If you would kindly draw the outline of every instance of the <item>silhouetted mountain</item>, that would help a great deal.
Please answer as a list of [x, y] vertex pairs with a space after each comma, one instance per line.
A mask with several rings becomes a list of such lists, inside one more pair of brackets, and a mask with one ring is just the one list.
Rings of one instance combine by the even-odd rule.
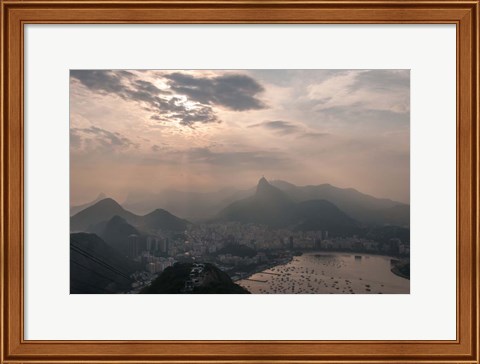
[[[360, 192], [351, 188], [340, 188], [327, 184], [304, 186], [298, 186], [285, 181], [277, 180], [268, 184], [279, 189], [287, 195], [291, 201], [296, 203], [311, 200], [328, 200], [357, 221], [367, 224], [381, 225], [390, 224], [408, 226], [410, 218], [410, 205], [387, 199], [374, 197]], [[256, 193], [258, 186], [249, 189], [241, 190], [229, 188], [207, 193], [185, 192], [170, 190], [163, 191], [157, 194], [133, 193], [129, 196], [123, 206], [130, 208], [137, 212], [143, 213], [161, 207], [178, 216], [190, 217], [198, 221], [207, 220], [217, 215], [232, 204], [252, 196]]]
[[383, 209], [370, 211], [365, 213], [364, 218], [365, 222], [375, 223], [379, 223], [395, 225], [400, 226], [410, 226], [410, 205], [404, 205], [402, 204]]
[[96, 199], [92, 201], [81, 205], [73, 206], [70, 209], [70, 216], [72, 216], [81, 211], [89, 207], [102, 200], [106, 198], [107, 197], [103, 192], [99, 194]]
[[165, 210], [161, 209], [156, 209], [156, 210], [146, 215], [141, 217], [139, 224], [140, 228], [147, 230], [160, 230], [180, 231], [185, 230], [189, 222], [185, 220], [181, 219], [177, 217]]
[[132, 281], [129, 275], [142, 268], [139, 264], [128, 259], [101, 239], [101, 238], [94, 234], [80, 233], [70, 234], [70, 293], [117, 293], [130, 289]]
[[108, 244], [112, 247], [116, 249], [124, 255], [128, 255], [128, 237], [131, 235], [141, 235], [139, 231], [134, 227], [128, 223], [125, 219], [117, 215], [116, 215], [109, 220], [102, 222], [92, 227], [90, 230], [99, 236]]
[[94, 232], [102, 234], [105, 226], [109, 221], [117, 225], [121, 223], [121, 220], [117, 219], [110, 221], [113, 217], [121, 218], [127, 223], [136, 229], [147, 232], [160, 230], [173, 231], [180, 231], [184, 230], [189, 222], [175, 216], [164, 210], [158, 209], [144, 216], [138, 216], [125, 209], [111, 198], [107, 198], [80, 212], [71, 218], [71, 232], [79, 231]]
[[138, 222], [138, 216], [126, 210], [114, 200], [110, 198], [106, 198], [71, 217], [70, 225], [70, 229], [72, 232], [77, 231], [90, 231], [95, 225], [109, 220], [114, 216], [118, 216], [128, 221], [129, 223], [134, 224]]
[[278, 228], [292, 228], [300, 230], [321, 230], [325, 229], [332, 230], [343, 230], [356, 226], [355, 221], [340, 210], [333, 204], [324, 200], [316, 200], [299, 203], [295, 203], [289, 198], [287, 194], [271, 184], [263, 177], [258, 183], [255, 195], [249, 198], [235, 202], [220, 212], [219, 219], [226, 221], [236, 221], [246, 223], [256, 223]]
[[327, 184], [303, 186], [297, 186], [284, 181], [273, 181], [271, 184], [277, 187], [287, 194], [293, 201], [298, 202], [321, 199], [329, 201], [353, 218], [364, 223], [389, 224], [409, 225], [410, 215], [410, 206], [405, 204], [388, 199], [374, 197], [360, 192], [351, 188], [340, 188]]
[[295, 210], [295, 219], [302, 222], [296, 226], [296, 230], [308, 231], [323, 230], [340, 231], [345, 232], [355, 227], [356, 226], [356, 222], [337, 207], [329, 201], [323, 200], [311, 200], [302, 202], [296, 205]]
[[232, 221], [237, 221], [245, 223], [255, 223], [262, 224], [274, 227], [283, 227], [291, 223], [291, 214], [295, 205], [284, 192], [269, 184], [265, 177], [259, 180], [254, 196], [235, 202], [231, 204], [220, 212], [219, 217], [221, 220]]

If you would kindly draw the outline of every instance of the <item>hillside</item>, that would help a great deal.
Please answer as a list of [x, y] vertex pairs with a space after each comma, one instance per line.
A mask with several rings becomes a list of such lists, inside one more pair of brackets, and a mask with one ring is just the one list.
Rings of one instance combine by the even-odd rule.
[[259, 182], [254, 196], [233, 203], [222, 210], [217, 218], [222, 221], [236, 221], [246, 223], [255, 223], [277, 228], [293, 228], [299, 230], [342, 230], [355, 227], [356, 225], [355, 221], [344, 213], [333, 204], [324, 200], [315, 200], [298, 203], [293, 202], [287, 194], [271, 184], [263, 177]]
[[356, 220], [365, 223], [382, 224], [409, 225], [410, 215], [410, 205], [387, 199], [374, 197], [360, 192], [351, 188], [340, 188], [327, 184], [302, 186], [298, 186], [284, 181], [274, 181], [270, 183], [284, 192], [292, 201], [299, 202], [314, 200], [326, 200], [332, 203], [347, 214]]
[[254, 196], [234, 202], [221, 211], [219, 215], [219, 220], [236, 221], [246, 223], [255, 223], [262, 224], [274, 227], [281, 227], [290, 223], [291, 219], [290, 215], [295, 204], [289, 199], [287, 195], [267, 182], [265, 178], [261, 178], [259, 182]]
[[[153, 281], [151, 285], [143, 289], [140, 293], [147, 294], [174, 294], [185, 293], [185, 282], [189, 281], [193, 266], [193, 263], [176, 263], [173, 267], [168, 267]], [[211, 264], [205, 262], [203, 274], [202, 283], [187, 293], [200, 294], [242, 294], [249, 293], [246, 289], [234, 283], [227, 274]]]
[[98, 232], [102, 225], [116, 216], [121, 218], [134, 227], [145, 232], [162, 230], [173, 231], [184, 231], [189, 221], [179, 218], [165, 210], [158, 209], [146, 215], [142, 216], [137, 215], [125, 209], [114, 200], [110, 198], [102, 200], [71, 217], [70, 228], [71, 232]]
[[71, 206], [70, 211], [70, 216], [72, 216], [85, 209], [106, 198], [107, 197], [104, 193], [100, 193], [94, 200], [84, 204], [73, 206]]
[[297, 230], [306, 231], [322, 230], [339, 231], [345, 232], [356, 227], [356, 222], [333, 204], [331, 202], [324, 200], [311, 200], [302, 202], [296, 205], [295, 209], [296, 219], [301, 222], [296, 228]]
[[130, 289], [132, 281], [130, 275], [136, 271], [142, 269], [140, 265], [126, 258], [95, 234], [80, 233], [70, 234], [70, 293], [118, 293]]
[[116, 215], [106, 222], [102, 222], [92, 227], [91, 232], [95, 233], [100, 237], [108, 244], [124, 255], [128, 255], [128, 237], [132, 235], [142, 235], [136, 228], [131, 225], [123, 218], [117, 215]]

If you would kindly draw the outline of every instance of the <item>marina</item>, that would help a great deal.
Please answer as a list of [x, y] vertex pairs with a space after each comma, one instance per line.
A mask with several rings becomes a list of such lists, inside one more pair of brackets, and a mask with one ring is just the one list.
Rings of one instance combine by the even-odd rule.
[[236, 282], [253, 293], [290, 294], [378, 294], [391, 293], [400, 294], [408, 294], [410, 290], [410, 280], [395, 275], [391, 271], [392, 258], [388, 256], [326, 252], [311, 252], [295, 257], [287, 263], [270, 268], [252, 275]]

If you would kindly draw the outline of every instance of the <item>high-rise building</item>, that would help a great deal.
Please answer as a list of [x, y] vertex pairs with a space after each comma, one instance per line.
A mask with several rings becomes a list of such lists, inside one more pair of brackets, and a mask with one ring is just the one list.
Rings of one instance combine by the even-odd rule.
[[167, 238], [165, 238], [165, 252], [168, 257], [169, 254], [169, 239]]
[[133, 234], [128, 237], [128, 254], [130, 258], [134, 259], [140, 254], [139, 237], [138, 235], [134, 234]]
[[146, 240], [146, 250], [150, 252], [154, 252], [158, 250], [158, 239], [154, 236], [148, 236]]

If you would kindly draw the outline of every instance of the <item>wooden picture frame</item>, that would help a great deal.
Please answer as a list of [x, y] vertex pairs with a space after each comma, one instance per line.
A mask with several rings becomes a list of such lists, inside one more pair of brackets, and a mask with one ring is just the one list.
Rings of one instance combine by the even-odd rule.
[[[478, 123], [479, 87], [478, 76], [479, 2], [467, 0], [451, 1], [436, 0], [430, 1], [348, 0], [344, 1], [294, 0], [252, 1], [248, 0], [214, 1], [149, 0], [136, 2], [131, 0], [1, 0], [1, 272], [1, 342], [0, 363], [116, 362], [187, 363], [238, 363], [242, 362], [271, 363], [321, 363], [326, 362], [427, 363], [479, 363], [479, 281], [478, 158], [479, 146]], [[457, 34], [457, 278], [457, 339], [450, 341], [30, 341], [24, 340], [24, 260], [24, 139], [23, 135], [24, 25], [31, 23], [299, 23], [375, 23], [456, 24]]]

